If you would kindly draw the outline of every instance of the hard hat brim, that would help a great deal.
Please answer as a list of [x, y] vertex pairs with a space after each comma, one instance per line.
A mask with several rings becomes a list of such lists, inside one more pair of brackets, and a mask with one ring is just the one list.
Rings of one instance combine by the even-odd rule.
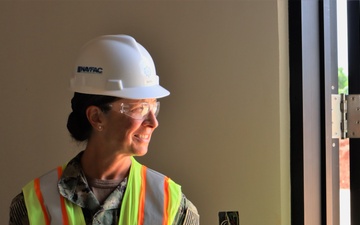
[[125, 89], [113, 91], [95, 90], [93, 88], [85, 90], [84, 88], [79, 89], [73, 91], [85, 94], [91, 94], [116, 97], [128, 99], [147, 99], [156, 98], [156, 99], [165, 97], [171, 94], [170, 93], [170, 92], [164, 88], [159, 85], [152, 85], [154, 86], [143, 87], [123, 88]]

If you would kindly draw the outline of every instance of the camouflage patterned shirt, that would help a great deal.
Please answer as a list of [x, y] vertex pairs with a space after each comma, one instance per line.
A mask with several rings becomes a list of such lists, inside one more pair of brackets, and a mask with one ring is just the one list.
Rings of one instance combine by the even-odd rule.
[[[79, 153], [76, 157], [72, 159], [64, 170], [61, 178], [58, 184], [60, 194], [72, 202], [82, 207], [83, 214], [87, 225], [117, 225], [118, 223], [122, 199], [127, 185], [127, 178], [122, 181], [106, 199], [103, 204], [100, 204], [89, 186], [85, 176], [81, 168], [80, 160], [82, 153]], [[196, 208], [183, 194], [180, 206], [175, 219], [173, 225], [180, 225], [184, 224], [189, 225], [199, 225], [199, 216]], [[23, 194], [21, 193], [13, 199], [10, 208], [10, 218], [9, 225], [29, 225], [29, 222], [26, 208]]]

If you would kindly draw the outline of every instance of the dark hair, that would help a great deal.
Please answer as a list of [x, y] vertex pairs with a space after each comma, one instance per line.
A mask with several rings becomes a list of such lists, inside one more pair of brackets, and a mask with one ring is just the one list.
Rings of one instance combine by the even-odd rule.
[[87, 118], [86, 113], [86, 109], [90, 106], [96, 106], [100, 108], [103, 112], [107, 112], [111, 108], [107, 105], [112, 102], [120, 98], [109, 96], [96, 95], [88, 94], [84, 94], [75, 92], [73, 97], [71, 101], [71, 105], [72, 111], [69, 115], [67, 123], [67, 128], [71, 135], [74, 139], [80, 142], [88, 140], [90, 136], [92, 131], [92, 127]]

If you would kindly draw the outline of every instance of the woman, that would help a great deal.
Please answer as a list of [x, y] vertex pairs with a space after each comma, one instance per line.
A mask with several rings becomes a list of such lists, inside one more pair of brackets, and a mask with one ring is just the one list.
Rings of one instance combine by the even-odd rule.
[[168, 91], [159, 85], [159, 79], [156, 74], [153, 60], [147, 51], [131, 37], [126, 35], [107, 35], [95, 39], [86, 44], [81, 51], [76, 64], [76, 68], [71, 79], [71, 86], [75, 93], [71, 102], [73, 110], [69, 116], [67, 127], [73, 138], [80, 142], [86, 142], [86, 148], [68, 163], [28, 183], [19, 195], [14, 198], [10, 210], [10, 225], [37, 224], [100, 224], [109, 225], [122, 224], [126, 225], [139, 224], [149, 225], [166, 224], [199, 224], [199, 218], [196, 208], [183, 194], [180, 186], [167, 177], [138, 163], [133, 156], [141, 156], [147, 153], [152, 133], [158, 126], [157, 115], [161, 104], [156, 99], [170, 95]]

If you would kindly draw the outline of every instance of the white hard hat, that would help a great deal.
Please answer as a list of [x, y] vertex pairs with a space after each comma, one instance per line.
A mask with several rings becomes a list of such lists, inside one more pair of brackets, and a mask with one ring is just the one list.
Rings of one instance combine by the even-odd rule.
[[70, 81], [71, 89], [75, 92], [89, 94], [113, 96], [122, 98], [135, 99], [162, 98], [169, 95], [171, 93], [159, 85], [159, 78], [156, 74], [155, 66], [152, 58], [146, 49], [133, 38], [127, 35], [108, 35], [101, 36], [85, 44], [81, 50], [76, 63], [75, 70]]

